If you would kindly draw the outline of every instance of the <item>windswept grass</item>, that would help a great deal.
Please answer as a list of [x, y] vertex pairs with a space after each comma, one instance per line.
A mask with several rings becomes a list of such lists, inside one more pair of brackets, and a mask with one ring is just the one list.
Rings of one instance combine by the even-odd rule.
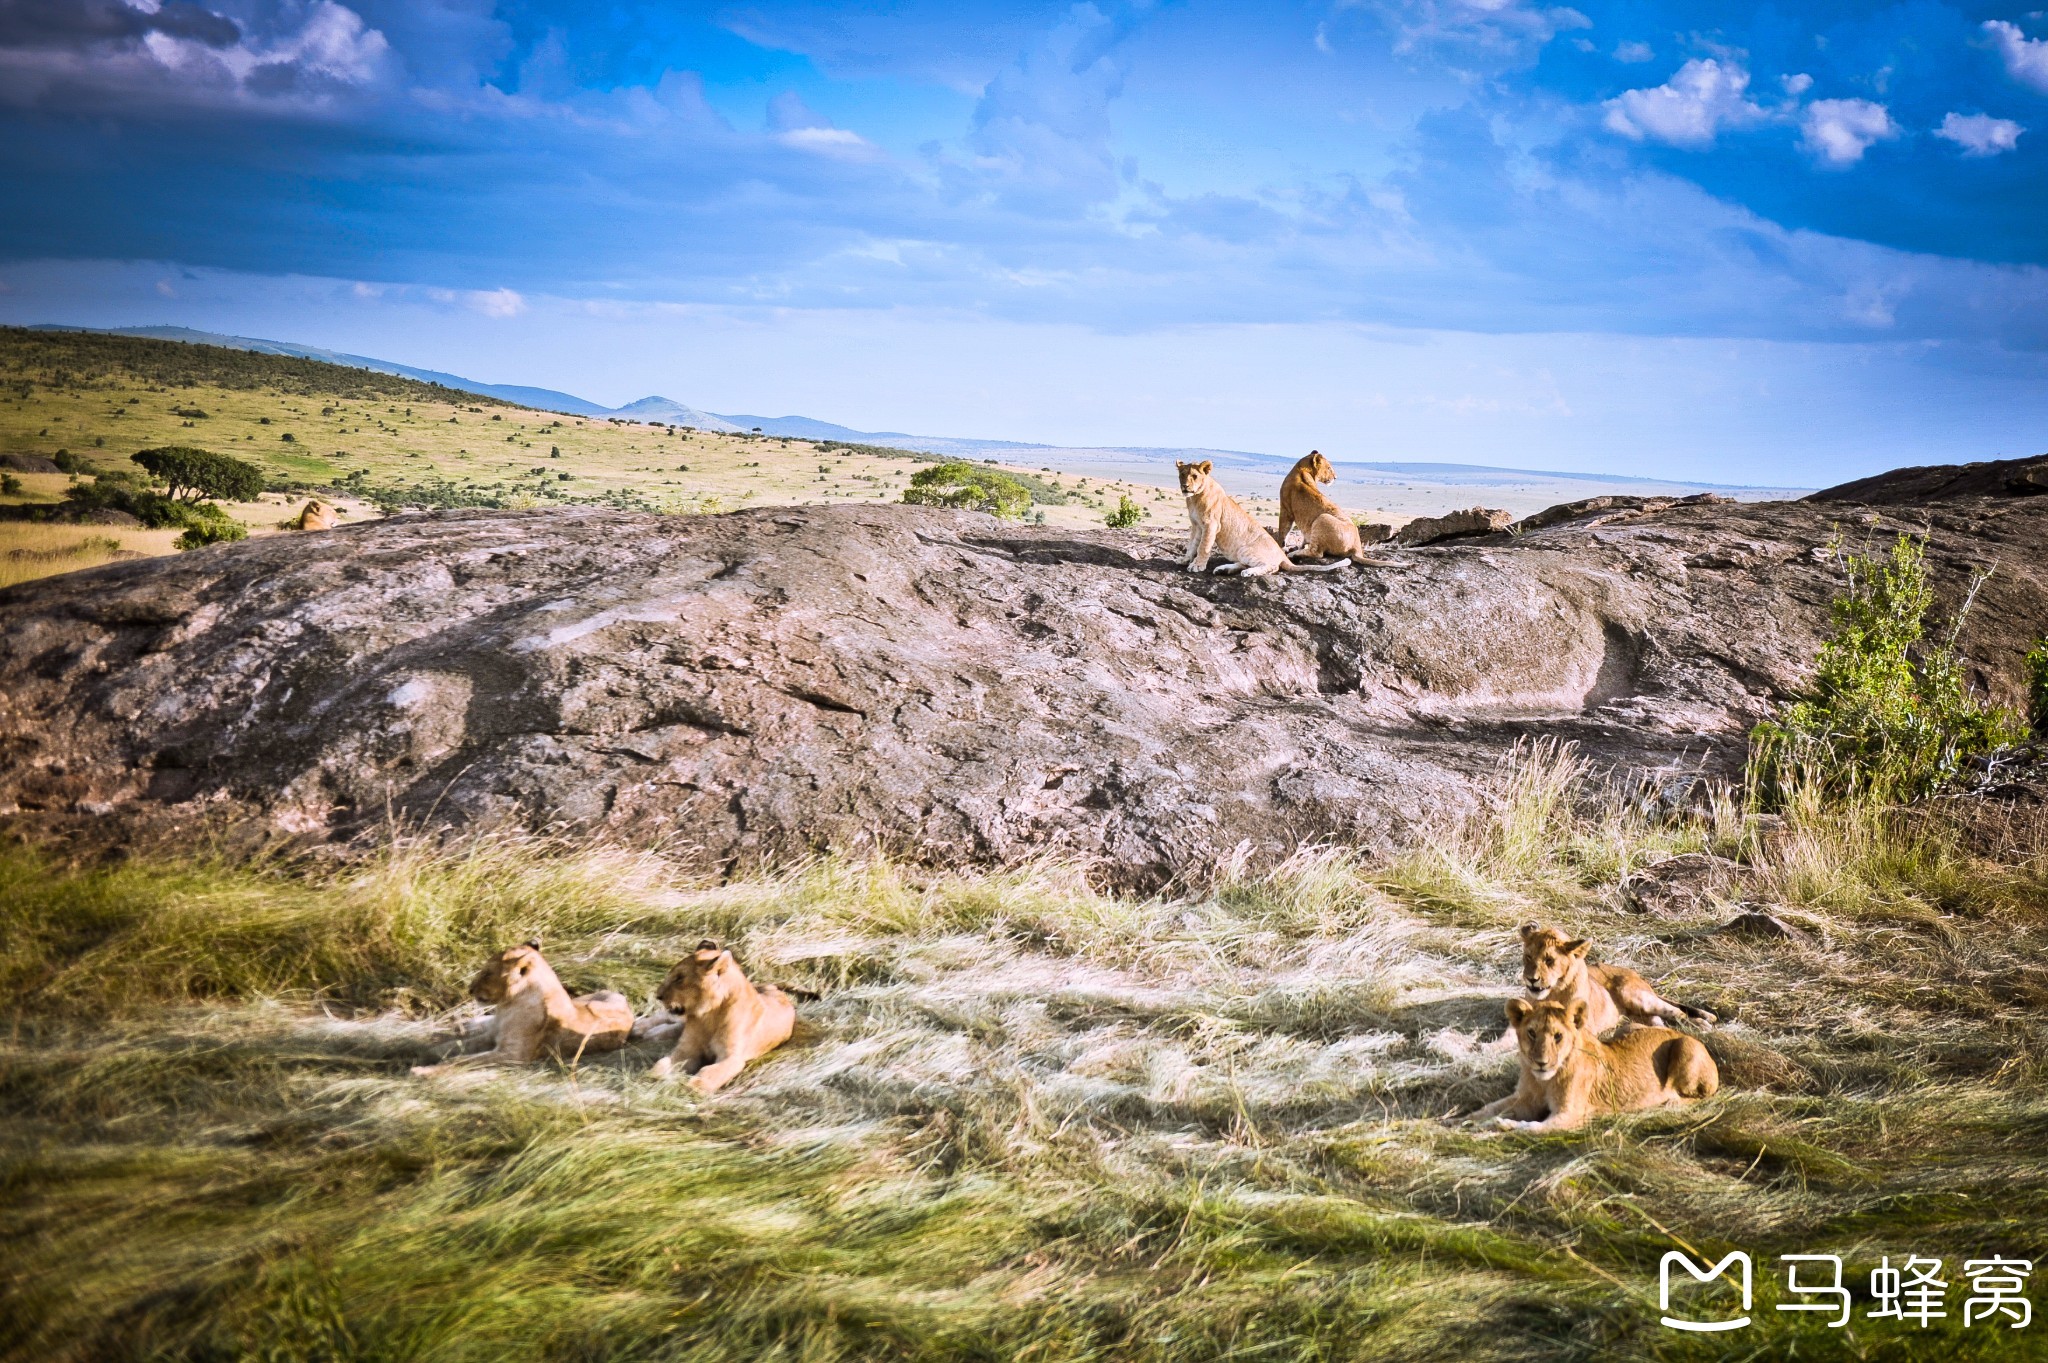
[[[1727, 810], [1658, 823], [1604, 793], [1569, 749], [1533, 748], [1504, 775], [1499, 803], [1390, 866], [1335, 846], [1306, 847], [1274, 869], [1224, 866], [1206, 893], [1135, 901], [1096, 891], [1080, 868], [1048, 863], [982, 876], [823, 860], [744, 884], [698, 885], [653, 855], [496, 837], [446, 845], [402, 839], [352, 864], [66, 867], [16, 850], [0, 860], [0, 993], [11, 1016], [0, 1050], [0, 1358], [25, 1360], [932, 1359], [2031, 1358], [2048, 1335], [1961, 1325], [1965, 1257], [2048, 1258], [2047, 892], [2039, 843], [1993, 863], [1940, 817], [1794, 808], [1782, 829], [1743, 824]], [[731, 943], [755, 976], [818, 988], [793, 1041], [711, 1102], [646, 1079], [654, 1047], [559, 1066], [414, 1079], [482, 951], [537, 932], [572, 986], [613, 985], [643, 1001], [662, 967], [704, 934]], [[1727, 1022], [1708, 1037], [1728, 1086], [1710, 1102], [1539, 1139], [1442, 1121], [1506, 1090], [1514, 1061], [1491, 1048], [1515, 958], [1513, 923], [1552, 914]], [[1700, 847], [1750, 857], [1760, 889], [1816, 932], [1803, 946], [1715, 936], [1716, 919], [1643, 921], [1616, 908], [1614, 882], [1645, 859]], [[1657, 1261], [1673, 1246], [1756, 1256], [1756, 1324], [1732, 1337], [1688, 1337], [1657, 1325]], [[1910, 1253], [1947, 1261], [1951, 1314], [1928, 1329], [1864, 1319], [1869, 1268]], [[1782, 1253], [1840, 1253], [1860, 1300], [1849, 1331], [1782, 1312]]]

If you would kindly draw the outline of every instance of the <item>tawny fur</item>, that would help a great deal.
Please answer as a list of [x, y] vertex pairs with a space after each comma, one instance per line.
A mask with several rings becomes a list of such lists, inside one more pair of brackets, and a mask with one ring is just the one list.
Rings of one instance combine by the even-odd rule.
[[1530, 922], [1520, 928], [1523, 951], [1522, 979], [1530, 1001], [1568, 1002], [1583, 998], [1588, 1006], [1588, 1027], [1603, 1036], [1625, 1020], [1642, 1025], [1676, 1025], [1691, 1021], [1710, 1028], [1716, 1015], [1705, 1008], [1666, 1000], [1638, 973], [1625, 967], [1588, 962], [1590, 939], [1571, 939], [1558, 929]]
[[438, 1065], [413, 1067], [413, 1074], [427, 1075], [452, 1066], [503, 1063], [527, 1064], [544, 1055], [573, 1060], [584, 1055], [618, 1049], [627, 1043], [635, 1020], [630, 1002], [624, 996], [609, 990], [572, 998], [533, 941], [503, 951], [477, 974], [469, 986], [472, 998], [495, 1007], [491, 1018], [465, 1035], [491, 1039], [493, 1049], [452, 1058]]
[[1317, 484], [1335, 480], [1335, 471], [1320, 451], [1312, 451], [1295, 465], [1281, 485], [1279, 521], [1273, 537], [1285, 551], [1290, 532], [1298, 528], [1304, 534], [1300, 554], [1321, 558], [1341, 558], [1360, 563], [1366, 562], [1359, 528]]
[[303, 531], [334, 529], [339, 523], [338, 515], [335, 509], [317, 500], [310, 500], [303, 508], [298, 519], [297, 528]]
[[1718, 1071], [1710, 1054], [1696, 1038], [1664, 1028], [1632, 1028], [1605, 1042], [1587, 1026], [1588, 1005], [1583, 998], [1566, 1003], [1509, 999], [1505, 1009], [1518, 1040], [1521, 1067], [1514, 1093], [1471, 1114], [1474, 1121], [1492, 1119], [1505, 1128], [1544, 1131], [1576, 1129], [1594, 1117], [1683, 1103], [1711, 1096], [1719, 1087]]
[[1183, 564], [1189, 573], [1203, 572], [1214, 553], [1224, 558], [1215, 571], [1257, 577], [1282, 572], [1329, 571], [1346, 565], [1348, 558], [1317, 567], [1294, 564], [1270, 534], [1213, 479], [1211, 461], [1193, 463], [1177, 462], [1180, 487], [1186, 498], [1192, 532]]
[[671, 1054], [655, 1064], [651, 1074], [664, 1079], [679, 1067], [699, 1092], [712, 1093], [727, 1083], [749, 1062], [766, 1054], [790, 1038], [795, 1020], [794, 1005], [776, 985], [752, 986], [730, 953], [708, 939], [701, 942], [693, 954], [671, 969], [656, 996], [683, 1019], [682, 1032]]

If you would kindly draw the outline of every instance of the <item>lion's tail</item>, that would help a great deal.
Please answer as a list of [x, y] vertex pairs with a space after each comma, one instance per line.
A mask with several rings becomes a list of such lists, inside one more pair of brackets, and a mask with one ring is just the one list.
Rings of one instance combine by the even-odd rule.
[[1673, 1005], [1682, 1011], [1690, 1018], [1697, 1022], [1711, 1026], [1717, 1021], [1717, 1014], [1703, 1007], [1681, 1002], [1673, 1001]]
[[770, 986], [784, 994], [801, 1001], [814, 1002], [822, 998], [822, 992], [788, 984], [777, 983]]
[[1290, 559], [1284, 558], [1279, 571], [1300, 573], [1313, 572], [1330, 572], [1350, 565], [1354, 561], [1347, 557], [1337, 559], [1329, 563], [1320, 565], [1308, 565], [1297, 563]]

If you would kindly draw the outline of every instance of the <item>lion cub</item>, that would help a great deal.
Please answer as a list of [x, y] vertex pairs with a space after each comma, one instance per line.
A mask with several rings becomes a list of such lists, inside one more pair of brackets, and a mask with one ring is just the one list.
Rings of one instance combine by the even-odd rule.
[[756, 988], [746, 978], [730, 952], [704, 938], [690, 957], [673, 966], [657, 993], [658, 1000], [683, 1017], [682, 1032], [671, 1054], [658, 1062], [650, 1073], [664, 1079], [679, 1065], [699, 1092], [712, 1093], [735, 1077], [747, 1063], [768, 1053], [791, 1037], [795, 1018], [794, 1003], [774, 984]]
[[1540, 1131], [1576, 1129], [1595, 1116], [1639, 1110], [1709, 1097], [1719, 1088], [1719, 1074], [1712, 1057], [1695, 1037], [1661, 1028], [1634, 1028], [1606, 1042], [1587, 1027], [1587, 1001], [1579, 998], [1567, 1003], [1510, 999], [1505, 1010], [1518, 1039], [1522, 1070], [1514, 1093], [1471, 1114], [1474, 1121], [1493, 1117], [1502, 1127]]
[[1366, 562], [1360, 529], [1317, 485], [1335, 480], [1335, 471], [1320, 451], [1312, 451], [1295, 465], [1283, 482], [1280, 492], [1280, 514], [1274, 537], [1284, 550], [1291, 530], [1299, 527], [1303, 533], [1302, 554], [1322, 558], [1341, 558], [1360, 563]]
[[1179, 485], [1185, 496], [1191, 524], [1191, 534], [1184, 566], [1189, 573], [1205, 570], [1213, 553], [1220, 553], [1225, 561], [1215, 569], [1220, 573], [1239, 573], [1248, 578], [1283, 572], [1323, 572], [1346, 566], [1348, 559], [1312, 567], [1293, 563], [1269, 533], [1212, 478], [1212, 461], [1177, 462]]
[[530, 1062], [544, 1054], [571, 1060], [583, 1054], [615, 1050], [626, 1045], [635, 1019], [629, 1000], [610, 990], [572, 998], [541, 953], [536, 940], [503, 951], [473, 978], [469, 993], [477, 1001], [495, 1006], [493, 1015], [470, 1034], [494, 1040], [491, 1050], [456, 1057], [436, 1065], [413, 1067], [412, 1073], [424, 1076], [455, 1065]]
[[1582, 998], [1587, 1004], [1587, 1025], [1594, 1033], [1604, 1035], [1624, 1020], [1645, 1025], [1678, 1024], [1688, 1019], [1710, 1028], [1717, 1016], [1707, 1009], [1666, 1000], [1637, 972], [1620, 966], [1588, 963], [1589, 939], [1568, 939], [1562, 931], [1530, 921], [1520, 928], [1523, 951], [1523, 981], [1530, 1000], [1566, 1003]]

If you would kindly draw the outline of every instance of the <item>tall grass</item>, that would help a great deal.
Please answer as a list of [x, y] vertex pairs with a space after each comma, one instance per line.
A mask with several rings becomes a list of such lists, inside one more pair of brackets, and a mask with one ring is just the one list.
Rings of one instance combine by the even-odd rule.
[[[68, 866], [16, 850], [0, 865], [0, 1360], [954, 1359], [1713, 1359], [1727, 1342], [1684, 1339], [1656, 1324], [1657, 1261], [1674, 1243], [1755, 1254], [1758, 1300], [1742, 1357], [2013, 1358], [2034, 1344], [1950, 1318], [1923, 1332], [1864, 1320], [1843, 1334], [1778, 1311], [1777, 1253], [1841, 1253], [1859, 1284], [1880, 1256], [2048, 1252], [2048, 1028], [2048, 895], [2039, 847], [1995, 863], [1941, 818], [1799, 806], [1765, 835], [1721, 807], [1676, 820], [1649, 818], [1568, 748], [1541, 745], [1503, 770], [1496, 803], [1391, 864], [1322, 844], [1266, 868], [1233, 861], [1203, 891], [1137, 900], [1099, 892], [1081, 867], [1050, 863], [979, 875], [824, 859], [745, 883], [698, 884], [652, 854], [505, 837], [446, 843], [402, 839], [352, 864]], [[563, 1064], [412, 1079], [480, 953], [537, 931], [573, 987], [613, 986], [642, 999], [664, 965], [706, 934], [731, 943], [754, 976], [812, 986], [794, 1040], [711, 1101], [648, 1080], [656, 1046]], [[1507, 1090], [1514, 1060], [1487, 1048], [1514, 983], [1514, 921], [1550, 913], [1725, 1021], [1708, 1039], [1728, 1086], [1708, 1103], [1538, 1139], [1443, 1121]], [[1710, 934], [1713, 920], [1650, 923], [1615, 908], [1613, 879], [1649, 858], [1705, 846], [1752, 857], [1758, 884], [1817, 928], [1812, 943], [1770, 945]]]
[[0, 588], [51, 575], [87, 568], [148, 552], [168, 552], [171, 533], [128, 530], [111, 531], [97, 527], [49, 525], [26, 522], [0, 521]]

